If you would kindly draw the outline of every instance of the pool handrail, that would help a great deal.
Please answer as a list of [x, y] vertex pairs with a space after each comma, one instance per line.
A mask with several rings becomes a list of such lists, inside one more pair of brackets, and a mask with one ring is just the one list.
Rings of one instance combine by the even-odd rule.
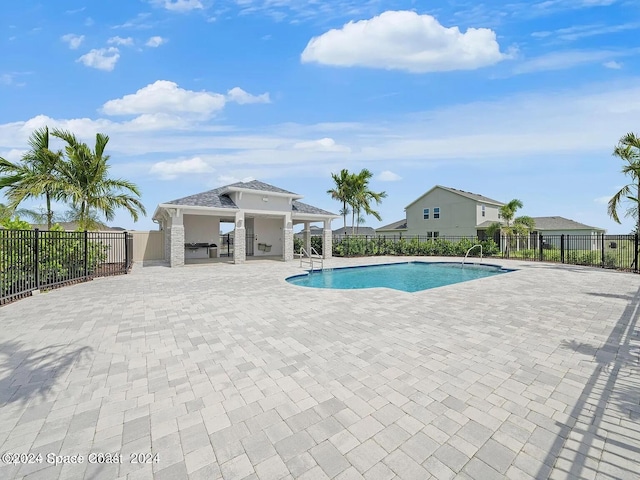
[[462, 268], [464, 268], [464, 264], [467, 258], [470, 251], [477, 247], [480, 247], [480, 261], [482, 261], [483, 251], [482, 246], [481, 244], [477, 244], [468, 249], [462, 262]]

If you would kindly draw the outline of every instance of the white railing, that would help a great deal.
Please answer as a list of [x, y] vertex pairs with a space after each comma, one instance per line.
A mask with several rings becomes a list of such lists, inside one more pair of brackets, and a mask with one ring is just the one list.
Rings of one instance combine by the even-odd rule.
[[319, 258], [321, 269], [324, 269], [323, 258], [316, 250], [312, 246], [309, 253], [302, 246], [299, 251], [300, 261], [300, 267], [302, 267], [304, 261], [308, 261], [312, 271], [314, 268], [314, 257], [317, 261]]
[[471, 250], [472, 250], [477, 247], [480, 247], [480, 261], [482, 261], [483, 252], [482, 247], [482, 245], [478, 244], [475, 245], [468, 249], [462, 262], [462, 268], [464, 268], [464, 264]]

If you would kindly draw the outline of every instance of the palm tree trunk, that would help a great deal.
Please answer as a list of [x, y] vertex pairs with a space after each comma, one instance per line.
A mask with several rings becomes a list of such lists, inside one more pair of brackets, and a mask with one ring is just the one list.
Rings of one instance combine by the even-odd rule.
[[355, 234], [355, 229], [354, 225], [355, 219], [355, 209], [356, 208], [352, 207], [352, 235]]
[[51, 200], [50, 193], [46, 191], [46, 195], [47, 223], [47, 229], [51, 231], [53, 214], [51, 210]]
[[343, 201], [343, 226], [346, 234], [346, 225], [347, 209], [347, 205], [346, 201]]

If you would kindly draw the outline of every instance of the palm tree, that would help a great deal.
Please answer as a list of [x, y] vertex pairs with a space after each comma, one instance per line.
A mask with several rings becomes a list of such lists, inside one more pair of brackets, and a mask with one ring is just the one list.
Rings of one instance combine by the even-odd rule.
[[346, 231], [346, 217], [349, 212], [349, 205], [351, 201], [352, 180], [353, 176], [347, 169], [342, 169], [339, 175], [332, 172], [331, 176], [335, 184], [334, 188], [327, 190], [327, 194], [331, 195], [332, 198], [341, 202], [343, 206], [340, 212], [343, 217], [343, 225]]
[[640, 202], [640, 138], [633, 133], [628, 133], [620, 139], [618, 145], [614, 148], [613, 156], [618, 157], [624, 161], [622, 173], [631, 177], [632, 182], [621, 188], [610, 200], [608, 204], [608, 213], [611, 218], [618, 223], [621, 223], [618, 214], [618, 210], [623, 201], [627, 200], [632, 203], [624, 215], [634, 217], [636, 222], [636, 230], [640, 232], [640, 216], [639, 212]]
[[29, 198], [36, 198], [44, 196], [46, 201], [46, 222], [49, 230], [52, 225], [54, 215], [51, 206], [52, 200], [60, 198], [65, 187], [58, 174], [58, 168], [63, 160], [61, 151], [54, 152], [49, 149], [49, 130], [46, 126], [34, 131], [30, 136], [28, 141], [30, 149], [22, 158], [20, 163], [13, 163], [0, 157], [0, 173], [5, 175], [0, 178], [0, 189], [7, 188], [6, 195], [10, 202], [9, 207], [15, 209], [20, 203]]
[[77, 210], [79, 228], [87, 229], [96, 227], [96, 214], [103, 214], [107, 221], [113, 220], [116, 208], [125, 208], [136, 222], [139, 217], [139, 213], [146, 215], [144, 207], [138, 198], [140, 194], [138, 187], [133, 183], [123, 179], [112, 179], [108, 177], [109, 169], [108, 161], [110, 157], [104, 154], [109, 137], [100, 133], [96, 134], [95, 146], [93, 150], [84, 143], [78, 141], [74, 134], [68, 131], [56, 129], [51, 134], [66, 142], [65, 152], [68, 160], [60, 165], [60, 173], [67, 186], [64, 195], [64, 199], [70, 202]]
[[[522, 201], [518, 199], [514, 199], [500, 207], [500, 214], [504, 221], [504, 225], [497, 222], [494, 223], [487, 228], [487, 235], [492, 235], [499, 231], [505, 236], [510, 237], [513, 235], [525, 235], [531, 232], [535, 227], [535, 223], [534, 219], [528, 216], [521, 216], [514, 219], [517, 210], [523, 207]], [[509, 257], [510, 249], [510, 241], [508, 240], [505, 245], [506, 256]]]
[[387, 196], [386, 192], [374, 192], [369, 189], [369, 180], [373, 177], [373, 173], [365, 168], [359, 173], [353, 175], [352, 182], [352, 193], [350, 203], [352, 211], [352, 233], [354, 233], [355, 225], [354, 216], [357, 216], [357, 225], [361, 224], [361, 217], [362, 211], [366, 215], [371, 215], [379, 221], [381, 220], [380, 214], [371, 208], [371, 201], [375, 201], [377, 205]]

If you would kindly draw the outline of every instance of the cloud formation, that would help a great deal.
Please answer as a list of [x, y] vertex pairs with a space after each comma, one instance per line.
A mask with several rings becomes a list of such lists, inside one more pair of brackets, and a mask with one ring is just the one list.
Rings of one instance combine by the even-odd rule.
[[387, 170], [380, 172], [380, 174], [375, 178], [379, 181], [386, 182], [391, 182], [398, 181], [402, 179], [399, 175], [391, 171]]
[[334, 29], [311, 39], [301, 55], [301, 62], [347, 67], [355, 66], [422, 73], [458, 70], [471, 70], [495, 64], [505, 59], [508, 55], [501, 53], [494, 31], [484, 28], [469, 28], [464, 34], [456, 27], [445, 28], [431, 15], [420, 15], [411, 11], [387, 11], [371, 19], [348, 23], [339, 29]]
[[69, 48], [73, 50], [78, 49], [83, 42], [85, 38], [85, 35], [66, 34], [61, 37], [62, 41], [68, 44]]
[[193, 158], [174, 161], [162, 161], [153, 164], [150, 169], [150, 173], [166, 180], [170, 180], [175, 178], [179, 175], [185, 174], [210, 173], [215, 170], [199, 157], [193, 157]]
[[134, 45], [134, 41], [132, 37], [128, 37], [124, 38], [119, 36], [114, 36], [116, 37], [112, 37], [107, 40], [107, 44], [111, 45], [124, 46], [132, 46]]
[[185, 13], [194, 10], [199, 9], [203, 9], [204, 7], [200, 0], [152, 0], [152, 3], [165, 9], [171, 11], [181, 13]]
[[266, 103], [270, 103], [270, 97], [268, 93], [264, 93], [259, 95], [254, 95], [250, 94], [239, 87], [235, 87], [227, 92], [227, 97], [228, 101], [232, 101], [239, 104]]
[[227, 95], [213, 92], [187, 90], [180, 87], [174, 82], [163, 80], [159, 80], [140, 89], [133, 94], [126, 95], [119, 99], [110, 100], [103, 105], [102, 110], [106, 115], [131, 115], [156, 114], [185, 116], [203, 120], [211, 117], [224, 108], [227, 102], [235, 102], [240, 104], [263, 103], [270, 103], [268, 92], [255, 96], [237, 87], [230, 90]]
[[114, 47], [109, 47], [107, 48], [93, 49], [88, 52], [77, 59], [77, 61], [83, 63], [85, 66], [106, 71], [112, 71], [120, 57], [118, 48]]
[[166, 39], [160, 36], [153, 36], [148, 39], [148, 40], [145, 45], [152, 48], [156, 48], [160, 46], [165, 43], [166, 43]]

